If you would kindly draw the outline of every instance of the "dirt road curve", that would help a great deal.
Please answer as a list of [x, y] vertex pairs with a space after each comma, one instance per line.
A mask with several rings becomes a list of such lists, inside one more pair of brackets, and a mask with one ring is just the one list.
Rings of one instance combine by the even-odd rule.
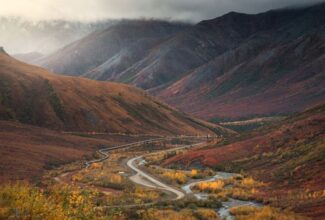
[[[150, 175], [139, 169], [136, 165], [136, 161], [142, 159], [144, 155], [140, 156], [138, 156], [130, 159], [127, 163], [128, 167], [129, 167], [134, 171], [137, 173], [135, 175], [130, 177], [130, 180], [136, 183], [147, 187], [154, 188], [162, 190], [171, 192], [177, 196], [174, 200], [178, 200], [183, 198], [185, 195], [183, 191], [174, 188], [156, 179]], [[202, 144], [203, 143], [199, 143], [194, 145], [189, 145], [181, 147], [163, 151], [160, 152], [166, 152], [176, 150], [197, 146]], [[158, 153], [156, 152], [154, 153], [149, 153], [152, 154]]]
[[[168, 191], [174, 193], [177, 197], [174, 199], [177, 200], [183, 198], [185, 195], [182, 191], [175, 189], [169, 186], [150, 176], [138, 168], [136, 167], [135, 162], [136, 161], [142, 158], [142, 156], [138, 157], [137, 157], [130, 159], [127, 163], [127, 164], [130, 168], [136, 172], [138, 173], [130, 178], [133, 182], [149, 187], [154, 188], [159, 188], [159, 189]], [[144, 178], [155, 185], [148, 184], [148, 182], [144, 180], [143, 179], [143, 178]]]

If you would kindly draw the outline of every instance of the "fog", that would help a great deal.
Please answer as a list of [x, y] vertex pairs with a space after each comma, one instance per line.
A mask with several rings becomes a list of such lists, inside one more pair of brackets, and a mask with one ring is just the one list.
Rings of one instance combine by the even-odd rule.
[[214, 18], [230, 11], [234, 11], [250, 13], [256, 13], [271, 9], [320, 2], [320, 0], [68, 0], [4, 0], [0, 0], [0, 16], [21, 16], [33, 20], [40, 20], [63, 19], [68, 20], [91, 21], [102, 19], [135, 18], [141, 18], [145, 17], [154, 18], [178, 20], [185, 20], [195, 22], [205, 19]]
[[257, 13], [276, 8], [291, 7], [317, 3], [320, 0], [68, 0], [0, 0], [0, 46], [4, 46], [7, 51], [12, 54], [20, 53], [39, 52], [43, 54], [51, 53], [60, 48], [96, 30], [105, 28], [120, 19], [140, 19], [144, 18], [165, 19], [195, 23], [202, 20], [214, 18], [222, 15], [230, 11], [235, 11], [247, 13]]

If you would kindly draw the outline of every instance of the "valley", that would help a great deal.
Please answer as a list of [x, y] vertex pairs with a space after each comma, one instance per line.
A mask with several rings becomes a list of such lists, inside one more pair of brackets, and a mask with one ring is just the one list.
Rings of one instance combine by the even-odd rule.
[[53, 0], [30, 2], [11, 0], [0, 9], [0, 220], [223, 220], [324, 220], [325, 214], [325, 1], [300, 0], [296, 6], [287, 0], [279, 1], [274, 0], [238, 2], [217, 0], [213, 1], [135, 1], [127, 0], [57, 1]]
[[[67, 184], [95, 190], [106, 197], [98, 208], [103, 209], [112, 217], [119, 215], [115, 210], [122, 210], [123, 215], [118, 218], [130, 218], [132, 213], [133, 218], [151, 218], [156, 219], [160, 209], [171, 213], [169, 218], [194, 218], [200, 216], [210, 219], [219, 219], [218, 215], [222, 218], [233, 219], [241, 209], [246, 209], [247, 220], [259, 215], [273, 216], [277, 218], [307, 219], [301, 216], [296, 215], [288, 211], [284, 212], [267, 206], [245, 197], [250, 191], [258, 191], [255, 187], [259, 187], [265, 184], [256, 181], [249, 177], [244, 177], [240, 174], [228, 173], [215, 171], [211, 169], [201, 170], [194, 169], [190, 170], [168, 169], [155, 165], [168, 158], [172, 155], [185, 153], [193, 148], [199, 149], [220, 141], [220, 139], [201, 137], [172, 137], [143, 141], [101, 150], [105, 152], [103, 160], [86, 163], [86, 167], [78, 171], [60, 173], [58, 178], [53, 179], [60, 184]], [[136, 183], [136, 188], [131, 190], [132, 182]], [[175, 207], [175, 201], [178, 215], [172, 211]], [[237, 194], [243, 190], [246, 194]], [[51, 178], [44, 181], [54, 181]], [[147, 196], [140, 196], [144, 192]], [[178, 174], [174, 176], [169, 173]], [[174, 205], [170, 205], [173, 201]]]

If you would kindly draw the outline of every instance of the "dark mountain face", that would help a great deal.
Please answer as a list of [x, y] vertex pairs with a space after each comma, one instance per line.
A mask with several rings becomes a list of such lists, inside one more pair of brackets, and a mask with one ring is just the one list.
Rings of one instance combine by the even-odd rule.
[[99, 80], [110, 80], [129, 83], [148, 90], [173, 105], [187, 112], [203, 118], [226, 117], [239, 117], [260, 114], [285, 113], [300, 110], [311, 104], [315, 104], [324, 99], [324, 68], [325, 4], [321, 4], [310, 7], [297, 9], [276, 10], [254, 15], [250, 15], [232, 12], [220, 17], [210, 20], [204, 21], [189, 27], [161, 22], [133, 22], [112, 27], [103, 32], [96, 32], [81, 40], [64, 48], [51, 56], [43, 58], [40, 64], [54, 71], [76, 75], [80, 75]]
[[126, 20], [103, 31], [97, 31], [82, 39], [73, 43], [53, 54], [37, 61], [37, 63], [53, 71], [61, 73], [67, 73], [70, 75], [81, 75], [85, 74], [90, 78], [102, 80], [108, 80], [116, 78], [119, 73], [127, 68], [134, 63], [140, 60], [150, 48], [171, 36], [181, 30], [183, 30], [188, 26], [181, 24], [174, 24], [162, 21], [130, 21]]
[[241, 47], [223, 54], [211, 61], [207, 64], [196, 69], [188, 75], [162, 91], [157, 93], [171, 104], [198, 116], [205, 118], [242, 117], [252, 115], [261, 115], [292, 112], [320, 102], [324, 99], [325, 91], [323, 87], [325, 70], [324, 41], [324, 36], [317, 34], [310, 34], [296, 40], [287, 44], [267, 49], [268, 44], [264, 43], [250, 43]]
[[[186, 76], [164, 89], [155, 92], [170, 103], [193, 114], [207, 119], [218, 117], [242, 117], [252, 115], [262, 115], [276, 113], [284, 113], [302, 110], [310, 105], [316, 104], [324, 100], [325, 92], [324, 88], [325, 62], [325, 26], [324, 5], [314, 8], [292, 11], [273, 11], [257, 16], [256, 20], [262, 23], [261, 27], [268, 27], [251, 35], [238, 46], [223, 53], [201, 66], [190, 71]], [[279, 21], [270, 23], [273, 17]]]

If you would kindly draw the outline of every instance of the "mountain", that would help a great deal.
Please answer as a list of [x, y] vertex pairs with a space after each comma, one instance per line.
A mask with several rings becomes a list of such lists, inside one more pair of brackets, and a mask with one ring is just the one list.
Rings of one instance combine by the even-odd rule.
[[206, 166], [225, 169], [232, 172], [243, 172], [247, 175], [251, 175], [256, 179], [265, 183], [265, 185], [256, 196], [258, 199], [275, 206], [292, 209], [297, 212], [307, 215], [316, 219], [322, 219], [325, 214], [324, 210], [325, 204], [324, 196], [315, 196], [319, 194], [323, 195], [325, 176], [324, 166], [325, 164], [325, 105], [323, 104], [290, 117], [276, 124], [269, 127], [265, 127], [231, 140], [229, 144], [223, 144], [202, 149], [193, 150], [181, 155], [179, 155], [165, 161], [165, 165], [175, 164], [179, 166], [185, 166], [194, 167], [199, 164]]
[[43, 20], [37, 21], [29, 20], [19, 17], [0, 17], [0, 39], [1, 45], [5, 47], [10, 54], [14, 54], [36, 52], [44, 54], [48, 54], [53, 52], [58, 49], [87, 35], [94, 31], [104, 29], [115, 23], [115, 21], [107, 20], [92, 22], [83, 22], [59, 20]]
[[[295, 112], [324, 100], [325, 94], [324, 86], [325, 66], [325, 3], [311, 8], [291, 10], [272, 11], [258, 15], [229, 14], [225, 16], [236, 18], [240, 23], [246, 18], [260, 23], [264, 30], [255, 32], [238, 46], [219, 55], [203, 65], [190, 71], [182, 78], [167, 87], [155, 93], [170, 104], [197, 116], [207, 119], [216, 118], [237, 118], [258, 115], [264, 115]], [[214, 23], [221, 20], [217, 19], [208, 22]], [[256, 24], [251, 23], [254, 27]]]
[[41, 68], [26, 64], [12, 58], [1, 48], [0, 57], [0, 120], [14, 120], [25, 124], [29, 124], [56, 130], [71, 131], [86, 131], [117, 132], [137, 134], [166, 134], [170, 135], [183, 134], [205, 134], [210, 133], [214, 130], [225, 131], [227, 130], [217, 126], [197, 120], [177, 111], [147, 94], [143, 91], [134, 87], [116, 83], [101, 82], [80, 78], [61, 76], [51, 73]]
[[[310, 7], [274, 10], [254, 15], [232, 12], [220, 17], [210, 20], [203, 21], [197, 24], [169, 33], [168, 37], [156, 39], [157, 35], [150, 35], [152, 44], [143, 44], [137, 42], [147, 42], [143, 34], [136, 35], [131, 27], [144, 33], [161, 26], [157, 24], [149, 25], [145, 22], [114, 26], [101, 33], [94, 33], [44, 58], [38, 64], [61, 73], [71, 73], [99, 80], [108, 80], [128, 83], [145, 89], [164, 100], [168, 103], [192, 115], [206, 119], [221, 118], [236, 118], [297, 112], [324, 99], [324, 70], [325, 2]], [[131, 38], [127, 35], [134, 36], [133, 40], [137, 46], [131, 46], [123, 40]], [[100, 55], [109, 53], [109, 57]], [[119, 41], [124, 47], [118, 46]]]
[[85, 74], [93, 79], [105, 80], [112, 79], [120, 76], [117, 75], [134, 63], [138, 61], [154, 46], [160, 43], [168, 38], [172, 35], [180, 31], [185, 29], [187, 25], [162, 21], [150, 20], [125, 20], [118, 23], [103, 31], [97, 31], [82, 39], [71, 44], [56, 52], [37, 61], [36, 63], [54, 72], [63, 73], [70, 75], [81, 75]]

